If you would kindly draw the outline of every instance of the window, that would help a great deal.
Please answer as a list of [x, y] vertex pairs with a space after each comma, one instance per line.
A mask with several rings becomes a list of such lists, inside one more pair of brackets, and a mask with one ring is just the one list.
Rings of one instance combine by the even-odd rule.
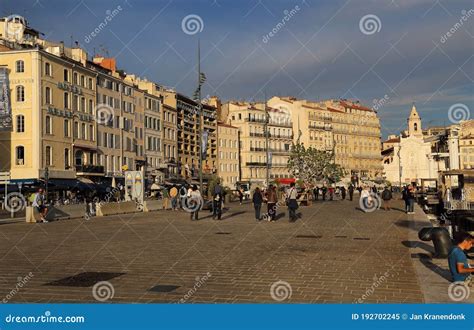
[[81, 128], [81, 135], [82, 139], [87, 139], [86, 132], [86, 124], [84, 123], [82, 123]]
[[46, 61], [45, 66], [45, 75], [48, 76], [52, 76], [51, 66], [49, 62], [48, 64]]
[[70, 152], [68, 148], [66, 148], [64, 152], [64, 159], [65, 169], [69, 169], [70, 167]]
[[69, 71], [66, 69], [64, 69], [64, 81], [68, 82], [69, 80]]
[[84, 97], [82, 97], [80, 101], [80, 111], [85, 112], [86, 110], [86, 102]]
[[16, 132], [17, 132], [21, 133], [25, 131], [25, 126], [24, 128], [25, 122], [25, 120], [23, 115], [17, 115], [16, 118]]
[[69, 99], [69, 95], [66, 91], [64, 94], [64, 107], [65, 109], [69, 109], [70, 108]]
[[52, 164], [52, 153], [51, 149], [53, 149], [49, 146], [46, 146], [45, 155], [46, 166], [51, 166]]
[[418, 126], [417, 123], [414, 123], [414, 131], [417, 131], [418, 130]]
[[16, 61], [16, 72], [19, 73], [23, 73], [24, 71], [24, 62], [23, 60], [20, 60]]
[[45, 124], [46, 135], [47, 134], [52, 134], [52, 117], [50, 116], [46, 116], [45, 121], [46, 119]]
[[16, 101], [19, 102], [24, 102], [25, 100], [25, 91], [24, 86], [20, 85], [16, 87]]
[[78, 83], [78, 75], [75, 71], [75, 73], [73, 73], [73, 83], [77, 85]]
[[93, 141], [95, 140], [94, 135], [94, 129], [93, 125], [89, 125], [89, 138], [92, 142]]
[[16, 149], [16, 165], [23, 165], [25, 164], [24, 157], [25, 153], [24, 152], [24, 147], [22, 146], [17, 146]]
[[93, 89], [93, 82], [92, 78], [89, 78], [88, 81], [88, 87], [89, 89]]
[[80, 85], [83, 87], [85, 87], [85, 79], [84, 75], [81, 75], [80, 80]]
[[46, 87], [45, 90], [45, 103], [48, 104], [52, 104], [52, 91], [50, 87]]
[[70, 137], [70, 127], [69, 120], [65, 119], [64, 122], [64, 136], [66, 137]]
[[74, 122], [74, 130], [73, 132], [74, 138], [78, 138], [79, 124], [78, 122]]
[[89, 100], [89, 110], [88, 108], [89, 114], [93, 114], [93, 107], [94, 109], [93, 105], [93, 101], [91, 100]]

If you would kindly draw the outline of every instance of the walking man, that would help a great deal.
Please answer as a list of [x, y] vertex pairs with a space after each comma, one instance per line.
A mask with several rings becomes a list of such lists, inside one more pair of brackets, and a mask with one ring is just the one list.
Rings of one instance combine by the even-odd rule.
[[46, 206], [44, 192], [43, 188], [39, 188], [37, 193], [35, 195], [34, 200], [32, 204], [40, 214], [41, 217], [39, 222], [48, 222], [45, 218], [49, 209]]
[[165, 187], [162, 191], [163, 205], [163, 209], [166, 210], [168, 209], [169, 205], [169, 192], [167, 188]]
[[340, 188], [341, 194], [341, 199], [344, 200], [346, 199], [346, 190], [345, 186], [343, 186]]
[[252, 197], [252, 201], [254, 205], [255, 213], [255, 218], [257, 222], [260, 221], [260, 216], [261, 208], [263, 201], [263, 197], [259, 187], [257, 187], [254, 192], [254, 193]]
[[287, 193], [286, 199], [289, 212], [289, 221], [291, 222], [295, 222], [297, 218], [296, 213], [297, 208], [298, 210], [297, 195], [297, 191], [295, 187], [295, 183], [293, 181], [290, 185], [290, 188]]
[[275, 188], [273, 185], [270, 185], [268, 189], [267, 196], [267, 209], [270, 221], [276, 221], [276, 210], [277, 196]]
[[172, 185], [174, 186], [170, 189], [170, 193], [169, 194], [171, 198], [171, 202], [172, 210], [177, 210], [177, 200], [178, 190], [176, 186], [177, 185]]
[[353, 201], [354, 187], [355, 186], [351, 183], [348, 189], [349, 193], [349, 195], [350, 201]]
[[381, 196], [382, 198], [385, 211], [390, 211], [391, 209], [391, 205], [392, 193], [388, 186], [386, 186], [383, 191]]

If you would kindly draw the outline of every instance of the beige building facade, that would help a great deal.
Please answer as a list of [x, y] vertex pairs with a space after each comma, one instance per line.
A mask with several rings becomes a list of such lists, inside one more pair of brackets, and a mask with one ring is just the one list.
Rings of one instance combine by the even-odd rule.
[[217, 132], [218, 140], [218, 144], [217, 148], [218, 152], [218, 175], [222, 180], [222, 185], [231, 189], [236, 189], [236, 184], [239, 180], [240, 164], [239, 141], [239, 128], [231, 125], [220, 122], [217, 123], [218, 134]]

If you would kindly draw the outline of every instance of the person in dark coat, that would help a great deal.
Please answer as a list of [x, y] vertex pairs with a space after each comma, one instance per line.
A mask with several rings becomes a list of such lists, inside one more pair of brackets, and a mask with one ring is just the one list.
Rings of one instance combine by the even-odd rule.
[[340, 188], [341, 194], [341, 199], [344, 200], [346, 199], [346, 190], [345, 186], [343, 186]]
[[255, 217], [256, 221], [260, 221], [261, 217], [260, 215], [261, 211], [261, 207], [263, 202], [263, 196], [261, 191], [259, 187], [257, 187], [254, 192], [253, 196], [252, 197], [252, 201], [254, 205], [255, 213]]
[[354, 185], [352, 184], [350, 184], [349, 189], [348, 187], [350, 201], [353, 201]]

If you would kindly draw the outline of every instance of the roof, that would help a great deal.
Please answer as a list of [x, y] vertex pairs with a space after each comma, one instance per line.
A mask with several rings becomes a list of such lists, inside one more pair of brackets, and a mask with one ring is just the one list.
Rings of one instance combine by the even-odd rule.
[[348, 103], [344, 101], [339, 101], [339, 102], [342, 106], [346, 108], [350, 108], [365, 111], [376, 112], [376, 111], [367, 107], [360, 105], [359, 105], [352, 103]]

